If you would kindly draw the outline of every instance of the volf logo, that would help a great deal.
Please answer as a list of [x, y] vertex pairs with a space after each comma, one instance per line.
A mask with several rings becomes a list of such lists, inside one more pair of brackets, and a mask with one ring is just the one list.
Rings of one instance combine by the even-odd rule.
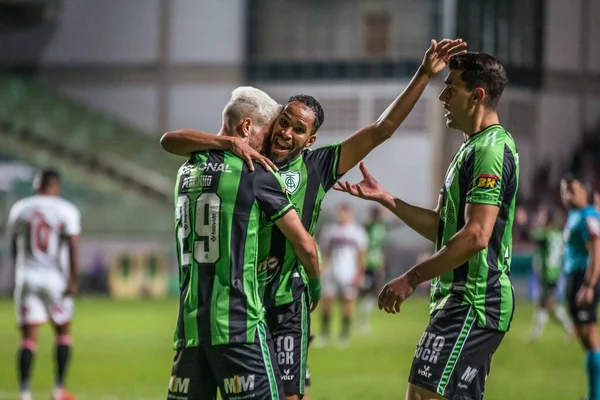
[[224, 389], [227, 394], [239, 394], [244, 392], [253, 391], [255, 382], [255, 375], [240, 376], [236, 375], [231, 378], [224, 379]]
[[175, 376], [171, 376], [169, 383], [169, 390], [170, 392], [186, 394], [188, 393], [188, 391], [190, 380], [189, 378], [180, 378]]

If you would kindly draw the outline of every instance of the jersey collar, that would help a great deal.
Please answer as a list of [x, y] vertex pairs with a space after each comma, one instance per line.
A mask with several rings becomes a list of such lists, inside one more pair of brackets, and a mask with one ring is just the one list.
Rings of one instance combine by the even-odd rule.
[[481, 134], [486, 132], [490, 130], [495, 127], [501, 127], [501, 125], [499, 124], [492, 124], [477, 132], [472, 135], [464, 142], [465, 144], [469, 143], [475, 139], [475, 138], [480, 136]]

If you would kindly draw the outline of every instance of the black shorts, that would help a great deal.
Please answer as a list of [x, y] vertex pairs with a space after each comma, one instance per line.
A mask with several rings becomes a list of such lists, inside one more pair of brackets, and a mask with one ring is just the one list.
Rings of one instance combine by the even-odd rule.
[[287, 395], [303, 395], [305, 386], [309, 335], [310, 331], [310, 314], [307, 297], [305, 292], [297, 301], [289, 304], [267, 309], [267, 322], [272, 338], [275, 350], [275, 357], [283, 385], [284, 391]]
[[360, 292], [361, 296], [372, 293], [376, 294], [380, 291], [383, 286], [384, 276], [384, 272], [382, 268], [378, 269], [367, 269], [365, 272], [363, 283], [360, 288]]
[[483, 398], [485, 382], [490, 370], [492, 357], [506, 333], [478, 327], [474, 309], [470, 306], [449, 300], [444, 307], [435, 313], [430, 320], [429, 324], [417, 345], [409, 378], [410, 383], [432, 392], [437, 393], [451, 400], [478, 400]]
[[585, 272], [581, 271], [576, 271], [567, 275], [566, 292], [566, 297], [568, 304], [569, 312], [574, 323], [579, 325], [580, 324], [597, 323], [597, 309], [600, 298], [600, 279], [597, 284], [594, 293], [594, 298], [591, 304], [581, 307], [577, 305], [577, 294], [583, 284], [585, 277]]
[[178, 349], [175, 356], [167, 396], [167, 400], [216, 400], [217, 386], [223, 400], [243, 400], [284, 399], [284, 394], [278, 370], [275, 366], [274, 350], [265, 326], [261, 324], [257, 329], [255, 343], [191, 347]]
[[542, 282], [544, 281], [540, 282], [540, 299], [543, 303], [544, 302], [548, 301], [550, 298], [554, 298], [556, 293], [557, 283], [555, 282]]

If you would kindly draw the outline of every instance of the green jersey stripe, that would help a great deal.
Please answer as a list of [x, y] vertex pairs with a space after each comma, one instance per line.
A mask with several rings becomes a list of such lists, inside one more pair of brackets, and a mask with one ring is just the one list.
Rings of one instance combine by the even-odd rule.
[[437, 390], [438, 394], [443, 394], [445, 390], [461, 352], [468, 336], [475, 322], [475, 314], [472, 307], [470, 307], [460, 333], [443, 372], [438, 385]]
[[[198, 303], [199, 309], [196, 322], [198, 326], [199, 337], [209, 338], [210, 343], [224, 342], [228, 336], [228, 325], [222, 323], [223, 313], [228, 313], [228, 309], [224, 303], [223, 293], [222, 282], [222, 273], [216, 264], [214, 258], [208, 263], [198, 261], [198, 257], [194, 257], [199, 274], [194, 287], [198, 287], [199, 300], [190, 299], [189, 306], [192, 307]], [[222, 186], [222, 179], [228, 179], [227, 175], [235, 175], [232, 179], [239, 179], [239, 172], [233, 173], [224, 173], [218, 170], [211, 173], [206, 172], [206, 175], [211, 177], [211, 185], [207, 188], [203, 188], [202, 193], [208, 193], [212, 195], [227, 194]], [[210, 222], [202, 208], [206, 208], [206, 203], [199, 198], [202, 194], [196, 198], [196, 205], [192, 214], [194, 220], [191, 225], [196, 233], [196, 229], [199, 225], [204, 226]], [[225, 153], [220, 151], [209, 153], [206, 163], [210, 165], [225, 165]], [[226, 217], [226, 209], [221, 208], [219, 215], [219, 229], [223, 229], [223, 225], [227, 226]], [[197, 250], [201, 250], [200, 253], [204, 253], [206, 241], [197, 243], [203, 248], [197, 248], [194, 243], [194, 256]], [[219, 249], [220, 254], [227, 258], [227, 253]], [[226, 227], [223, 232], [230, 232]], [[221, 204], [222, 208], [227, 205]], [[199, 216], [200, 220], [196, 221]], [[204, 261], [201, 256], [200, 260]]]
[[[231, 287], [228, 298], [229, 302], [228, 309], [229, 343], [236, 343], [250, 342], [254, 337], [247, 336], [252, 333], [248, 329], [248, 319], [259, 320], [259, 315], [247, 315], [257, 308], [248, 306], [247, 302], [252, 301], [253, 291], [257, 289], [252, 280], [247, 278], [253, 272], [245, 270], [245, 257], [252, 261], [255, 257], [255, 249], [252, 245], [257, 240], [258, 222], [254, 219], [258, 212], [252, 213], [251, 208], [258, 208], [254, 201], [253, 188], [253, 181], [249, 179], [242, 179], [229, 182], [222, 180], [221, 184], [227, 183], [231, 184], [230, 191], [237, 190], [235, 202], [230, 212], [226, 212], [228, 219], [227, 223], [230, 224], [231, 242], [229, 248], [229, 262], [223, 266], [223, 270], [229, 270], [228, 283]], [[226, 158], [226, 162], [230, 162], [233, 168], [242, 170], [242, 174], [248, 174], [248, 166], [239, 158], [231, 155]], [[256, 269], [255, 265], [249, 265], [249, 269]]]
[[279, 400], [279, 393], [277, 385], [277, 381], [271, 360], [272, 360], [267, 340], [267, 335], [264, 323], [259, 323], [257, 331], [258, 335], [263, 357], [264, 364], [266, 368], [269, 385], [271, 392], [271, 400]]

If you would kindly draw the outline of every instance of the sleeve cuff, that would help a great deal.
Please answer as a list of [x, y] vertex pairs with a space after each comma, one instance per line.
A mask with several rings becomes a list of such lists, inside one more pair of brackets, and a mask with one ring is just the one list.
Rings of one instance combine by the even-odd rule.
[[277, 212], [277, 213], [270, 217], [270, 221], [273, 222], [274, 222], [282, 217], [286, 214], [291, 210], [295, 208], [294, 207], [293, 204], [290, 203], [282, 209]]
[[466, 203], [475, 204], [482, 204], [498, 206], [499, 207], [502, 203], [502, 201], [500, 200], [489, 199], [472, 197], [468, 197], [466, 200]]

